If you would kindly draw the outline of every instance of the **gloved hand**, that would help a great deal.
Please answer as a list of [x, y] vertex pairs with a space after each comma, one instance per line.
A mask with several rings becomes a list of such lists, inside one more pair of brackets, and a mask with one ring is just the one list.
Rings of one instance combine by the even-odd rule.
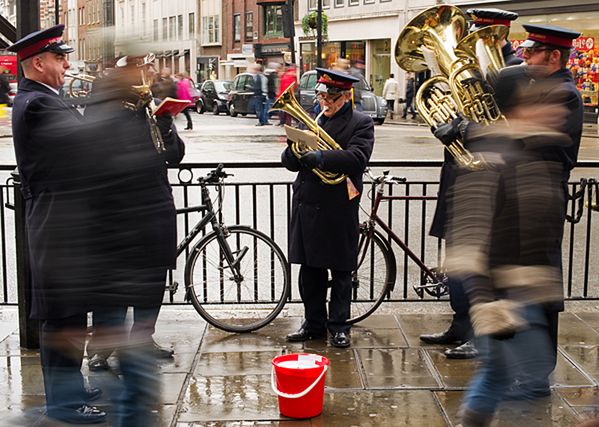
[[318, 168], [322, 168], [323, 164], [323, 157], [321, 151], [317, 150], [318, 151], [310, 151], [306, 153], [300, 158], [300, 162], [305, 166], [311, 169]]
[[445, 123], [441, 124], [432, 130], [435, 137], [441, 141], [445, 146], [449, 145], [457, 139], [460, 135], [458, 127], [463, 119], [460, 115], [453, 120], [449, 123]]
[[173, 122], [173, 118], [171, 114], [169, 113], [165, 113], [158, 116], [154, 116], [158, 127], [163, 137], [170, 135]]

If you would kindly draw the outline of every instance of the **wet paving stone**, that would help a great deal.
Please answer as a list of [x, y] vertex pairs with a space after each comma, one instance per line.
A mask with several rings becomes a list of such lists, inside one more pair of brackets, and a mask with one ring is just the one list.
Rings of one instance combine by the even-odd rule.
[[597, 332], [599, 333], [599, 313], [595, 312], [582, 312], [580, 313], [576, 313], [575, 315], [579, 318], [586, 323]]
[[440, 386], [431, 373], [421, 351], [417, 349], [356, 349], [365, 374], [367, 388], [436, 388]]
[[567, 356], [587, 374], [595, 378], [599, 377], [599, 346], [581, 346], [568, 345], [561, 347], [561, 350], [566, 353]]
[[407, 340], [409, 347], [432, 346], [419, 340], [419, 335], [441, 332], [447, 330], [451, 322], [452, 315], [448, 314], [402, 314], [397, 316], [401, 328]]
[[208, 377], [193, 375], [184, 394], [178, 422], [183, 422], [253, 420], [280, 420], [277, 397], [271, 390], [270, 375], [248, 375], [242, 376]]
[[431, 391], [382, 391], [345, 393], [347, 392], [325, 393], [325, 401], [322, 415], [312, 420], [312, 425], [333, 426], [345, 427], [350, 426], [371, 427], [386, 426], [410, 426], [445, 427], [446, 424], [435, 402]]
[[39, 351], [22, 348], [20, 346], [18, 333], [13, 333], [0, 342], [0, 357], [9, 356], [39, 356]]
[[272, 368], [272, 359], [282, 354], [278, 351], [271, 351], [251, 352], [246, 352], [203, 353], [200, 357], [194, 372], [194, 375], [206, 377], [219, 376], [265, 375], [270, 375]]
[[0, 357], [0, 409], [3, 403], [12, 403], [20, 401], [22, 396], [40, 395], [44, 395], [43, 378], [40, 362], [38, 357], [24, 357], [13, 356], [9, 357]]
[[408, 347], [408, 344], [404, 336], [399, 328], [395, 329], [372, 329], [364, 327], [354, 327], [351, 331], [352, 348], [367, 348], [390, 347]]
[[444, 349], [428, 348], [425, 350], [429, 356], [443, 384], [443, 387], [453, 389], [465, 389], [468, 385], [474, 373], [478, 363], [475, 359], [462, 360], [458, 359], [447, 359], [444, 354]]
[[183, 353], [175, 352], [172, 359], [158, 359], [158, 366], [159, 372], [164, 373], [186, 373], [191, 371], [192, 365], [194, 360], [196, 356], [196, 352]]
[[[554, 393], [550, 397], [533, 401], [510, 401], [501, 403], [491, 425], [493, 427], [546, 427], [550, 426], [557, 427], [571, 427], [575, 425], [578, 419], [576, 414], [558, 394]], [[450, 421], [452, 426], [458, 426], [460, 425], [457, 415], [465, 393], [461, 391], [434, 391], [435, 395], [441, 406], [443, 411]]]
[[186, 374], [175, 373], [171, 374], [164, 374], [160, 375], [161, 379], [161, 392], [162, 396], [161, 403], [169, 405], [177, 403], [179, 398], [186, 378]]
[[357, 359], [353, 351], [346, 351], [346, 349], [339, 349], [331, 347], [317, 353], [328, 358], [330, 362], [330, 368], [326, 374], [325, 386], [337, 389], [348, 389], [363, 388], [364, 386], [360, 377]]
[[358, 327], [362, 328], [371, 329], [399, 329], [399, 325], [398, 321], [394, 315], [379, 315], [373, 314], [362, 321], [354, 324], [354, 328]]
[[266, 327], [250, 333], [237, 334], [229, 333], [209, 326], [204, 337], [201, 350], [204, 352], [218, 352], [261, 351], [267, 349], [288, 349], [288, 352], [297, 352], [302, 350], [302, 343], [288, 343], [286, 340], [286, 335], [294, 330], [293, 328], [285, 329], [270, 328]]
[[552, 386], [590, 386], [594, 383], [588, 378], [558, 351], [558, 357], [556, 367], [552, 375]]
[[45, 409], [45, 397], [42, 395], [21, 395], [19, 399], [13, 402], [4, 401], [4, 397], [0, 397], [0, 416], [1, 424], [7, 426], [29, 426], [38, 425], [37, 423], [43, 416]]
[[599, 345], [599, 333], [590, 327], [584, 322], [573, 314], [571, 313], [560, 313], [559, 320], [559, 329], [558, 342], [560, 346], [571, 345]]

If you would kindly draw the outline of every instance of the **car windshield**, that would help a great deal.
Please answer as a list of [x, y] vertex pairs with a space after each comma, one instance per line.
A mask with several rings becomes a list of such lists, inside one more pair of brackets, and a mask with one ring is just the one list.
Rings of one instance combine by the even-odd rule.
[[360, 82], [354, 84], [354, 87], [359, 90], [362, 90], [371, 91], [371, 88], [363, 77], [360, 77]]
[[229, 92], [231, 89], [231, 82], [227, 81], [214, 81], [217, 92]]

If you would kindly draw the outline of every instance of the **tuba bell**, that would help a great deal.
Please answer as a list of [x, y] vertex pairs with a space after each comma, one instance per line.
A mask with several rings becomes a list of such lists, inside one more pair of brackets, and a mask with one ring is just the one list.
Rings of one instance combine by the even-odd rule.
[[65, 76], [71, 79], [68, 86], [68, 93], [71, 98], [86, 98], [90, 91], [86, 89], [76, 89], [73, 87], [74, 83], [78, 80], [91, 85], [95, 81], [96, 77], [90, 75], [82, 74], [77, 74], [66, 72]]
[[[317, 120], [313, 119], [301, 106], [294, 95], [294, 91], [295, 83], [292, 83], [275, 101], [269, 111], [269, 112], [281, 110], [286, 112], [303, 124], [318, 137], [318, 150], [342, 150], [341, 146], [324, 130], [318, 125]], [[348, 177], [344, 174], [334, 173], [315, 168], [311, 170], [321, 179], [323, 183], [333, 185], [343, 182]], [[313, 149], [297, 142], [293, 142], [291, 149], [293, 153], [298, 159], [304, 154]]]

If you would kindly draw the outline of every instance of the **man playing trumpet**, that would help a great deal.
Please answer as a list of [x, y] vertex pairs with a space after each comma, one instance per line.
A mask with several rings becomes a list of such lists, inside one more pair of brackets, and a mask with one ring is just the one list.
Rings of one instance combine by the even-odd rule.
[[[287, 169], [299, 173], [293, 185], [294, 192], [290, 229], [289, 256], [290, 262], [300, 264], [299, 289], [305, 310], [305, 321], [299, 330], [286, 336], [288, 341], [295, 342], [325, 338], [328, 329], [331, 333], [330, 344], [336, 347], [346, 347], [350, 346], [349, 325], [352, 283], [351, 273], [356, 267], [358, 239], [358, 207], [363, 185], [362, 174], [369, 160], [374, 145], [374, 126], [371, 118], [352, 109], [351, 88], [358, 79], [339, 71], [317, 68], [319, 80], [315, 89], [322, 113], [317, 124], [339, 144], [341, 150], [309, 150], [297, 157], [291, 147], [294, 141], [288, 140], [289, 145], [282, 154], [282, 163]], [[347, 175], [347, 178], [338, 183], [324, 183], [313, 170]], [[327, 313], [326, 301], [330, 271], [331, 279], [331, 295]]]

